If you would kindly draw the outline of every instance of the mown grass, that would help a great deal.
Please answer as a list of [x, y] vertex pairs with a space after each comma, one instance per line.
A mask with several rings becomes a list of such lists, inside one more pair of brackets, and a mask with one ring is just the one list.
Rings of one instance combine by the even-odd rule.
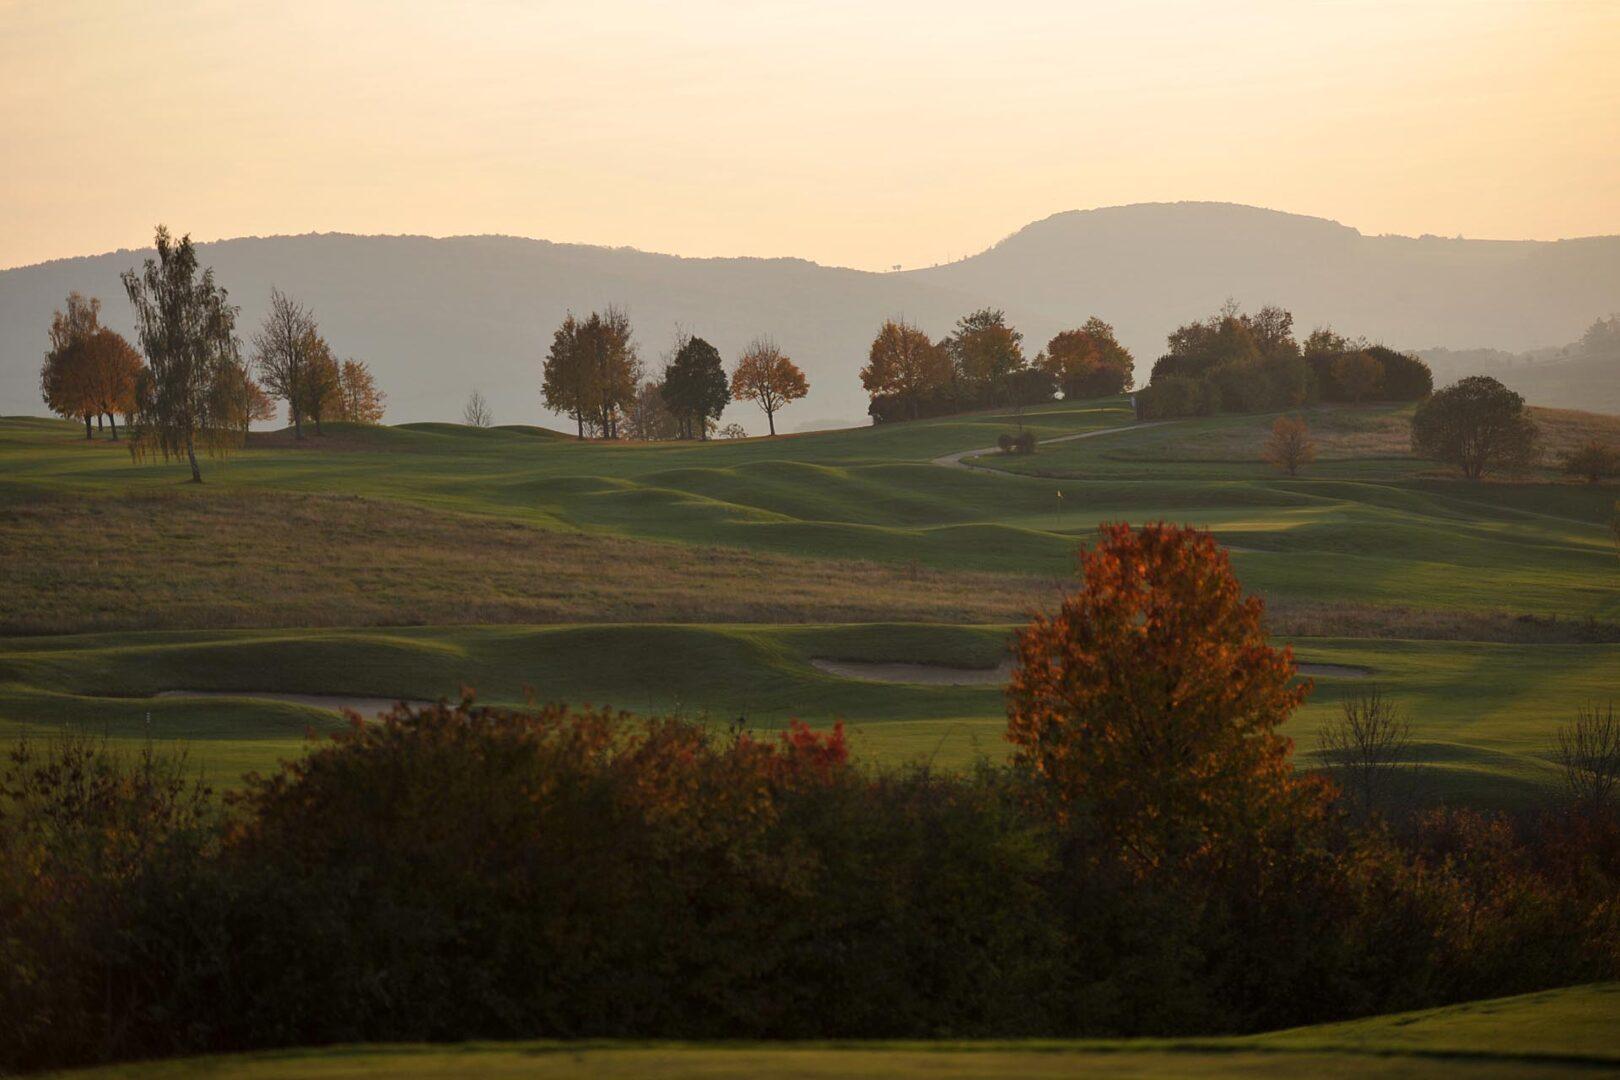
[[[875, 758], [953, 761], [1002, 750], [1000, 693], [988, 687], [897, 687], [832, 679], [807, 667], [810, 655], [940, 661], [967, 649], [994, 650], [1029, 608], [1049, 605], [1100, 522], [1165, 519], [1207, 525], [1229, 546], [1243, 583], [1271, 600], [1274, 627], [1315, 660], [1366, 664], [1410, 710], [1430, 774], [1450, 795], [1501, 804], [1531, 800], [1552, 776], [1541, 757], [1555, 727], [1586, 699], [1613, 696], [1619, 682], [1620, 566], [1607, 527], [1615, 492], [1541, 476], [1532, 482], [1473, 484], [1437, 475], [1429, 463], [1372, 454], [1403, 410], [1324, 410], [1312, 422], [1344, 437], [1338, 453], [1293, 481], [1257, 461], [1221, 460], [1205, 446], [1265, 428], [1257, 417], [1215, 417], [1055, 444], [1029, 457], [986, 456], [970, 471], [930, 463], [1024, 425], [1043, 439], [1129, 423], [1128, 405], [1118, 399], [776, 439], [653, 445], [580, 443], [536, 430], [332, 425], [326, 438], [259, 437], [228, 460], [208, 463], [202, 488], [185, 487], [179, 466], [133, 466], [120, 445], [83, 441], [75, 425], [47, 420], [0, 420], [0, 629], [15, 633], [121, 632], [0, 644], [0, 716], [9, 728], [79, 722], [128, 738], [184, 734], [227, 776], [296, 750], [303, 727], [332, 717], [290, 704], [127, 700], [156, 690], [219, 689], [437, 697], [468, 681], [496, 700], [516, 702], [526, 681], [547, 698], [585, 699], [643, 712], [676, 709], [776, 726], [792, 714], [820, 722], [843, 716], [861, 728], [857, 745]], [[1295, 728], [1305, 750], [1335, 688], [1326, 684]], [[158, 628], [252, 632], [164, 635]]]
[[516, 1076], [535, 1077], [818, 1077], [851, 1076], [982, 1078], [994, 1077], [1299, 1076], [1519, 1077], [1613, 1075], [1620, 1067], [1620, 984], [1601, 984], [1240, 1038], [1167, 1040], [789, 1044], [667, 1044], [622, 1042], [545, 1042], [312, 1048], [139, 1064], [52, 1074], [64, 1080], [98, 1080], [113, 1076], [150, 1080], [211, 1076], [256, 1080], [384, 1075], [404, 1077]]
[[[319, 708], [252, 698], [253, 691], [432, 700], [474, 684], [485, 702], [520, 706], [531, 692], [540, 701], [594, 702], [641, 713], [684, 713], [722, 725], [738, 720], [769, 731], [796, 717], [822, 726], [841, 719], [851, 724], [857, 752], [871, 762], [930, 761], [946, 767], [1005, 755], [1003, 693], [997, 685], [924, 686], [835, 677], [811, 666], [814, 658], [917, 662], [989, 669], [1004, 657], [1011, 625], [883, 624], [840, 625], [649, 625], [508, 626], [114, 634], [0, 639], [0, 734], [47, 733], [73, 727], [132, 742], [153, 735], [186, 741], [191, 754], [221, 783], [301, 751], [306, 731], [330, 731], [342, 721]], [[1375, 682], [1406, 711], [1413, 723], [1412, 761], [1419, 765], [1420, 796], [1512, 808], [1537, 804], [1557, 777], [1548, 759], [1556, 729], [1584, 701], [1612, 693], [1620, 645], [1552, 645], [1305, 638], [1293, 642], [1302, 661], [1367, 669], [1367, 678], [1318, 677], [1311, 702], [1288, 728], [1309, 765], [1320, 725], [1336, 715], [1342, 697]], [[241, 698], [152, 698], [156, 693], [181, 690], [242, 692]]]

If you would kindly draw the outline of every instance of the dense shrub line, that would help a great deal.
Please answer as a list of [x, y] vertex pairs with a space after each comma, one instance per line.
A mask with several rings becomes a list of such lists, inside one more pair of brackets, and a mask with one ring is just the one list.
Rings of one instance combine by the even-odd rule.
[[1613, 821], [1557, 816], [1520, 824], [1463, 811], [1431, 812], [1404, 829], [1352, 829], [1334, 814], [1226, 841], [1187, 864], [1140, 861], [1084, 812], [1055, 820], [1030, 773], [986, 766], [966, 775], [855, 769], [841, 738], [796, 728], [777, 742], [711, 736], [695, 724], [549, 707], [529, 715], [462, 704], [396, 711], [253, 783], [225, 812], [158, 758], [122, 762], [89, 742], [13, 752], [0, 850], [0, 1042], [8, 1068], [335, 1041], [604, 1036], [800, 1038], [1160, 1034], [1249, 1030], [1510, 993], [1620, 974], [1620, 832]]

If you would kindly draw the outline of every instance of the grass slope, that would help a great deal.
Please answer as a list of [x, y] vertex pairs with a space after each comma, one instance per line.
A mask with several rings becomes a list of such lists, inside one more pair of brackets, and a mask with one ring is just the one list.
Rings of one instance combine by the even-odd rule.
[[972, 1078], [1006, 1077], [1095, 1077], [1382, 1076], [1475, 1078], [1615, 1075], [1620, 1066], [1620, 984], [1601, 984], [1243, 1038], [1098, 1042], [870, 1043], [820, 1045], [577, 1043], [534, 1043], [349, 1047], [295, 1050], [142, 1064], [53, 1074], [65, 1080], [97, 1080], [115, 1075], [140, 1080], [174, 1080], [204, 1076], [256, 1080], [309, 1080], [366, 1075], [430, 1078], [467, 1076], [732, 1078], [862, 1076]]
[[[1012, 626], [915, 624], [744, 625], [595, 624], [574, 626], [501, 626], [110, 634], [0, 639], [0, 733], [44, 733], [72, 726], [128, 742], [156, 735], [186, 741], [193, 756], [224, 780], [298, 752], [307, 730], [332, 730], [339, 719], [320, 708], [254, 698], [253, 691], [426, 699], [457, 695], [462, 684], [475, 685], [486, 702], [520, 706], [528, 688], [542, 701], [595, 702], [644, 713], [676, 711], [773, 730], [795, 717], [820, 724], [847, 720], [859, 752], [870, 761], [930, 760], [949, 766], [1005, 752], [1001, 687], [909, 685], [836, 677], [811, 666], [814, 658], [992, 667], [1003, 657]], [[1499, 643], [1303, 638], [1294, 643], [1302, 661], [1365, 669], [1368, 678], [1318, 677], [1315, 695], [1288, 730], [1307, 754], [1343, 695], [1375, 681], [1412, 716], [1423, 793], [1478, 804], [1520, 806], [1534, 802], [1555, 777], [1545, 757], [1555, 728], [1574, 704], [1612, 692], [1620, 645], [1524, 645]], [[161, 691], [240, 691], [231, 698], [152, 698]]]
[[[259, 700], [140, 700], [156, 690], [206, 689], [435, 697], [470, 681], [492, 700], [516, 702], [526, 681], [545, 698], [586, 699], [639, 711], [670, 708], [775, 726], [790, 716], [849, 719], [872, 756], [953, 761], [1000, 749], [1000, 693], [993, 687], [905, 687], [831, 678], [809, 667], [811, 656], [944, 662], [968, 653], [987, 664], [1025, 610], [1050, 604], [1079, 544], [1103, 521], [1168, 519], [1206, 525], [1231, 547], [1239, 576], [1272, 602], [1278, 628], [1311, 660], [1363, 665], [1410, 710], [1428, 776], [1452, 797], [1522, 804], [1551, 776], [1542, 757], [1558, 722], [1620, 684], [1620, 568], [1606, 526], [1616, 492], [1539, 475], [1521, 483], [1465, 484], [1395, 450], [1408, 411], [1383, 407], [1312, 412], [1325, 457], [1299, 479], [1281, 477], [1253, 456], [1265, 419], [1214, 417], [1054, 444], [1027, 458], [987, 455], [964, 471], [930, 463], [1023, 425], [1045, 439], [1129, 424], [1129, 406], [1119, 399], [771, 439], [648, 445], [581, 443], [539, 429], [337, 425], [300, 443], [278, 432], [207, 468], [201, 490], [183, 485], [180, 467], [133, 466], [120, 444], [84, 441], [73, 423], [0, 419], [0, 634], [0, 730], [51, 729], [70, 722], [129, 738], [186, 736], [205, 760], [228, 775], [296, 750], [303, 727], [331, 724], [326, 712]], [[1346, 686], [1327, 682], [1294, 728], [1303, 748]]]

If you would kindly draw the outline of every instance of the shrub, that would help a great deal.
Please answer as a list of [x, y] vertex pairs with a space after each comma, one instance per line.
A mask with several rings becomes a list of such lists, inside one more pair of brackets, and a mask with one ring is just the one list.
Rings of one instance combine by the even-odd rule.
[[1013, 450], [1015, 442], [1015, 437], [1009, 433], [1004, 432], [998, 435], [997, 444], [1001, 452], [1008, 453]]
[[1315, 459], [1316, 447], [1310, 436], [1308, 425], [1302, 417], [1279, 417], [1274, 423], [1270, 435], [1262, 452], [1264, 460], [1285, 471], [1291, 476], [1297, 475], [1299, 468]]
[[1027, 455], [1035, 453], [1037, 441], [1033, 433], [1028, 431], [1022, 431], [1013, 441], [1013, 448], [1018, 454]]
[[1606, 478], [1620, 475], [1620, 448], [1607, 446], [1594, 440], [1590, 440], [1567, 452], [1561, 457], [1560, 464], [1566, 474], [1585, 478], [1591, 484]]

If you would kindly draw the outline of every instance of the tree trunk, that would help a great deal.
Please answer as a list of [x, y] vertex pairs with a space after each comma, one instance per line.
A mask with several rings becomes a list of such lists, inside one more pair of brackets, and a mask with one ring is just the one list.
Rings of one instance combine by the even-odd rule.
[[301, 425], [301, 417], [298, 410], [294, 409], [294, 416], [295, 438], [301, 441], [304, 437]]
[[192, 483], [203, 483], [195, 452], [192, 434], [188, 433], [186, 439], [186, 450], [192, 474]]
[[774, 413], [770, 410], [766, 410], [767, 412], [769, 431], [770, 436], [774, 437], [775, 433], [774, 428]]
[[93, 440], [93, 432], [91, 424], [91, 418], [90, 414], [84, 414], [84, 421], [86, 429], [86, 440]]
[[104, 422], [103, 415], [97, 412], [96, 417], [96, 428], [98, 432], [104, 430]]
[[114, 414], [109, 412], [107, 418], [110, 429], [110, 433], [112, 441], [117, 441], [118, 437], [116, 423], [116, 418]]

